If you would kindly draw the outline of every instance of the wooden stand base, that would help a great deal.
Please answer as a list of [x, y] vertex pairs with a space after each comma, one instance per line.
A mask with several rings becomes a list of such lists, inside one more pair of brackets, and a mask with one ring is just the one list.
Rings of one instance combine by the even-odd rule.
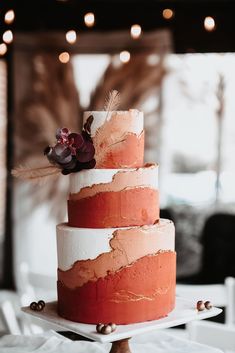
[[129, 338], [125, 339], [113, 342], [112, 345], [112, 349], [111, 347], [110, 353], [131, 353], [129, 345]]

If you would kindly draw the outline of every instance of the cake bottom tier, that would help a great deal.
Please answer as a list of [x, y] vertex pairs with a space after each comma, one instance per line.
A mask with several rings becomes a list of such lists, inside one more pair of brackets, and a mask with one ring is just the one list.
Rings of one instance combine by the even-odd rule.
[[145, 256], [115, 272], [109, 273], [106, 276], [95, 281], [89, 281], [80, 287], [74, 288], [70, 288], [58, 280], [58, 309], [59, 315], [72, 321], [91, 324], [104, 323], [113, 322], [117, 324], [128, 324], [158, 319], [165, 316], [174, 309], [175, 303], [176, 267], [176, 253], [173, 251], [160, 251], [155, 254]]

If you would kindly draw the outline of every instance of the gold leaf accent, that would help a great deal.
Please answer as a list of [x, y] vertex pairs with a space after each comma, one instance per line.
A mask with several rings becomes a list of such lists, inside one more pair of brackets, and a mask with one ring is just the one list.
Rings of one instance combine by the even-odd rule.
[[14, 169], [13, 169], [11, 173], [13, 176], [23, 180], [26, 180], [37, 183], [43, 183], [48, 180], [48, 179], [53, 177], [57, 177], [60, 175], [61, 171], [58, 167], [49, 165], [49, 166], [35, 168], [27, 167], [23, 167], [21, 166]]

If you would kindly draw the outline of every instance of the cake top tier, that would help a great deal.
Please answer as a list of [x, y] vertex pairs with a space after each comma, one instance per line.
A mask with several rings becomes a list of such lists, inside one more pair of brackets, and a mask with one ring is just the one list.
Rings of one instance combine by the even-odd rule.
[[134, 168], [143, 166], [144, 150], [143, 112], [141, 112], [135, 109], [131, 109], [127, 111], [88, 111], [84, 112], [84, 125], [91, 114], [93, 117], [93, 121], [90, 128], [91, 130], [91, 135], [95, 149], [96, 168]]
[[91, 125], [91, 137], [95, 136], [97, 130], [101, 128], [102, 126], [108, 122], [113, 122], [118, 123], [117, 127], [122, 130], [128, 128], [128, 131], [137, 134], [135, 135], [140, 135], [143, 130], [143, 112], [141, 112], [136, 109], [130, 109], [127, 111], [85, 111], [83, 117], [83, 123], [85, 123], [88, 117], [91, 115], [94, 117], [93, 123]]

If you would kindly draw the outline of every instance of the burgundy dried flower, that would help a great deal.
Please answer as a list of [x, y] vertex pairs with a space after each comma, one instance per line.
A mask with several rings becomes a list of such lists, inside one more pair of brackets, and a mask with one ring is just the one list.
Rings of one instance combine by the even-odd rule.
[[93, 121], [93, 117], [91, 114], [84, 125], [83, 130], [81, 134], [77, 133], [72, 133], [66, 128], [61, 128], [56, 131], [56, 135], [57, 143], [53, 146], [49, 146], [45, 148], [44, 153], [48, 157], [49, 162], [57, 166], [62, 169], [62, 174], [66, 175], [73, 172], [77, 172], [84, 169], [90, 169], [95, 167], [96, 162], [94, 158], [95, 150], [90, 134], [91, 131], [90, 128]]

